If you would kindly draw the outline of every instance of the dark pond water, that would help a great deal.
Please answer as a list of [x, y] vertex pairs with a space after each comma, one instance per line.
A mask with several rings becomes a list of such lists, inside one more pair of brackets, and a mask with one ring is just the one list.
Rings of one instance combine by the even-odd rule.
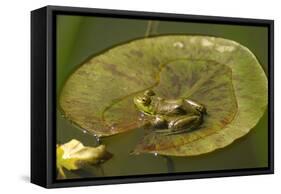
[[[185, 172], [215, 170], [232, 169], [238, 169], [258, 167], [265, 167], [269, 164], [267, 159], [268, 141], [268, 116], [266, 112], [256, 127], [252, 129], [250, 133], [225, 148], [203, 155], [191, 157], [173, 157], [155, 156], [151, 154], [131, 155], [129, 153], [140, 139], [143, 134], [143, 130], [139, 129], [110, 137], [100, 139], [102, 144], [106, 144], [109, 151], [114, 154], [114, 157], [105, 163], [99, 166], [88, 166], [84, 169], [73, 172], [66, 172], [68, 178], [76, 178], [102, 176], [115, 176], [145, 174], [151, 174], [173, 172]], [[109, 18], [66, 16], [59, 16], [57, 20], [57, 90], [58, 96], [63, 84], [69, 75], [87, 58], [98, 54], [112, 46], [138, 38], [144, 37], [147, 30], [148, 20], [115, 19]], [[158, 23], [156, 34], [200, 34], [217, 36], [233, 40], [238, 42], [249, 48], [257, 57], [267, 75], [268, 58], [267, 47], [268, 47], [267, 28], [263, 27], [255, 27], [232, 25], [208, 24], [169, 22], [162, 21]], [[85, 145], [94, 146], [98, 144], [96, 138], [86, 133], [66, 120], [58, 110], [57, 113], [57, 143], [64, 143], [74, 138], [80, 140]]]

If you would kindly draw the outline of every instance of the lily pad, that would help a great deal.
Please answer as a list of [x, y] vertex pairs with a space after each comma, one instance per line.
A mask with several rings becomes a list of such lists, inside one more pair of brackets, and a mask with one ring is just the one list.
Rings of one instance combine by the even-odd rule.
[[156, 153], [164, 155], [186, 156], [202, 154], [227, 146], [236, 139], [245, 135], [255, 126], [263, 114], [267, 104], [267, 78], [255, 56], [245, 47], [231, 40], [206, 36], [168, 35], [135, 40], [108, 50], [102, 54], [91, 58], [73, 73], [66, 82], [60, 97], [60, 105], [66, 117], [82, 128], [97, 136], [107, 136], [139, 128], [139, 113], [134, 106], [133, 97], [147, 89], [152, 89], [163, 98], [190, 98], [205, 105], [208, 113], [202, 126], [193, 132], [175, 135], [165, 136], [149, 132], [139, 143], [133, 153]]
[[77, 170], [81, 168], [86, 164], [98, 164], [107, 160], [112, 156], [109, 152], [106, 151], [106, 149], [105, 145], [100, 145], [96, 147], [92, 147], [84, 146], [82, 143], [75, 139], [72, 139], [72, 140], [62, 145], [58, 146], [56, 150], [57, 158], [57, 168], [59, 172], [62, 177], [65, 177], [63, 170], [63, 168], [64, 168], [68, 170]]

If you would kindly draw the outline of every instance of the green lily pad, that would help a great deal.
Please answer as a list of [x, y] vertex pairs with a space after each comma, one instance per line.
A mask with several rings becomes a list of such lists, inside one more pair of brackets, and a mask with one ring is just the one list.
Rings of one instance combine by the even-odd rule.
[[140, 126], [139, 113], [134, 106], [133, 97], [149, 88], [153, 89], [158, 95], [164, 98], [190, 98], [206, 106], [208, 114], [200, 128], [189, 133], [166, 136], [152, 133], [148, 133], [138, 144], [133, 153], [156, 153], [164, 155], [187, 156], [207, 153], [230, 144], [236, 139], [245, 135], [255, 126], [263, 114], [267, 104], [267, 78], [256, 58], [247, 48], [231, 40], [205, 36], [170, 35], [140, 39], [112, 48], [100, 55], [92, 58], [85, 63], [72, 74], [65, 84], [60, 97], [60, 105], [66, 117], [82, 128], [97, 136], [107, 136], [138, 128]]

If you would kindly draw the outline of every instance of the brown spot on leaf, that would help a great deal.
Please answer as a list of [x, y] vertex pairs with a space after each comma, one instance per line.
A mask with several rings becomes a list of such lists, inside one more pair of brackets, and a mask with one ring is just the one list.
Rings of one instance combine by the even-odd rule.
[[117, 65], [113, 64], [104, 63], [103, 67], [106, 69], [111, 71], [113, 75], [124, 77], [129, 80], [132, 81], [137, 82], [135, 83], [139, 83], [139, 81], [135, 76], [131, 76], [127, 74], [124, 72], [122, 72], [117, 69]]

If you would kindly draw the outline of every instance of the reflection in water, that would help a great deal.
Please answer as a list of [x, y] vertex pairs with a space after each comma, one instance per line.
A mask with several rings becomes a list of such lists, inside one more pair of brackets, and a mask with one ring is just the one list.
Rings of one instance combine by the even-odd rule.
[[166, 160], [167, 167], [167, 171], [168, 173], [172, 173], [176, 171], [175, 170], [173, 159], [172, 161], [171, 157], [167, 156], [163, 156]]

